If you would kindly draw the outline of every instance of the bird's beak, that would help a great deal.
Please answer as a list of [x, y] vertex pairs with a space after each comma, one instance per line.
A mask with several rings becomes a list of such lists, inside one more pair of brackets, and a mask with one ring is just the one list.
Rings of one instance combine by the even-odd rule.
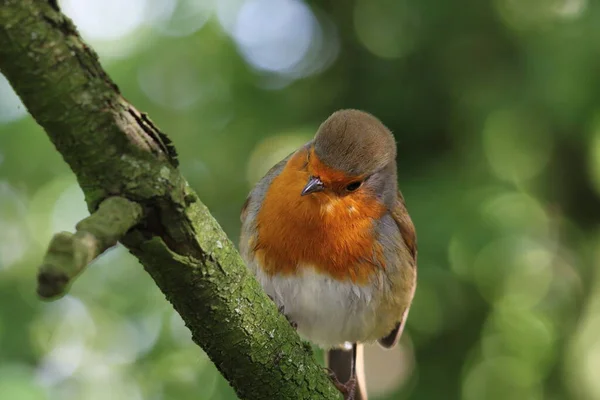
[[324, 191], [324, 185], [322, 181], [318, 178], [314, 177], [310, 177], [308, 181], [308, 182], [304, 188], [301, 193], [301, 197], [312, 193]]

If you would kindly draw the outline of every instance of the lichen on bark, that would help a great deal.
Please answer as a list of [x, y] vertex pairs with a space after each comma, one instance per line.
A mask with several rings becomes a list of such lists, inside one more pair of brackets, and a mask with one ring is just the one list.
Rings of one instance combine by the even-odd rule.
[[242, 399], [339, 399], [340, 395], [312, 354], [266, 296], [243, 263], [234, 246], [179, 172], [175, 151], [167, 136], [123, 98], [118, 88], [103, 70], [94, 51], [82, 41], [71, 21], [60, 12], [56, 0], [0, 0], [0, 68], [33, 117], [44, 130], [75, 174], [84, 193], [90, 212], [94, 212], [105, 199], [116, 195], [139, 205], [144, 212], [140, 221], [120, 241], [138, 258], [190, 329], [194, 341], [201, 346]]

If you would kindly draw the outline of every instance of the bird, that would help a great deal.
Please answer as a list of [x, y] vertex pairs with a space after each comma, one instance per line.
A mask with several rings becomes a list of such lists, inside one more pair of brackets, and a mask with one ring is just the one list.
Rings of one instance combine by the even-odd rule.
[[240, 254], [264, 290], [303, 338], [324, 349], [331, 379], [347, 400], [367, 400], [362, 356], [363, 344], [377, 342], [384, 348], [391, 348], [396, 344], [403, 331], [417, 285], [417, 244], [415, 227], [409, 215], [403, 195], [398, 189], [396, 164], [397, 148], [393, 134], [379, 119], [367, 112], [354, 109], [342, 109], [331, 114], [319, 127], [313, 139], [302, 146], [271, 168], [249, 193], [241, 212]]

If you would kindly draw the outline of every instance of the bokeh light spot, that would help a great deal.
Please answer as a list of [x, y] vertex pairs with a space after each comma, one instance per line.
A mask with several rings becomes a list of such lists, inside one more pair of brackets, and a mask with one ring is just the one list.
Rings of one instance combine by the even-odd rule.
[[92, 0], [60, 0], [61, 10], [72, 19], [84, 37], [90, 40], [117, 40], [131, 33], [141, 25], [144, 21], [144, 12], [146, 5], [146, 0], [130, 0], [126, 1], [114, 0], [104, 0], [100, 1]]
[[56, 200], [54, 207], [54, 211], [51, 216], [51, 229], [53, 232], [66, 231], [74, 231], [76, 223], [90, 215], [89, 214], [85, 201], [84, 195], [79, 185], [74, 183], [65, 188], [65, 189]]
[[555, 360], [554, 346], [556, 341], [556, 334], [553, 324], [539, 312], [528, 309], [524, 309], [522, 304], [512, 302], [498, 304], [488, 319], [483, 333], [482, 346], [482, 351], [485, 357], [490, 358], [502, 356], [510, 356], [519, 359], [521, 363], [530, 366], [533, 373], [538, 375], [534, 379], [539, 382], [545, 377]]
[[[600, 338], [598, 334], [600, 331], [600, 316], [587, 313], [586, 314], [569, 348], [569, 368], [566, 368], [566, 373], [570, 379], [568, 380], [573, 387], [573, 391], [581, 396], [580, 398], [588, 398], [593, 399], [600, 398], [600, 381], [598, 378], [598, 372], [600, 369]], [[598, 289], [594, 294], [594, 308], [595, 312], [600, 313]]]
[[233, 35], [236, 28], [237, 20], [239, 12], [242, 7], [247, 0], [221, 0], [216, 3], [216, 13], [217, 19], [222, 29], [230, 35]]
[[525, 302], [529, 305], [536, 304], [547, 294], [554, 273], [550, 266], [552, 255], [539, 243], [525, 236], [507, 236], [490, 243], [482, 249], [476, 257], [474, 264], [473, 276], [481, 294], [492, 304], [506, 295], [519, 296], [521, 302]]
[[577, 18], [583, 14], [586, 10], [588, 5], [588, 0], [562, 0], [558, 1], [554, 8], [556, 15], [560, 16], [566, 19], [573, 19]]
[[67, 176], [60, 176], [44, 185], [32, 196], [30, 204], [30, 212], [28, 213], [30, 230], [32, 236], [39, 245], [45, 249], [55, 232], [66, 231], [73, 232], [77, 223], [78, 222], [89, 215], [84, 198], [83, 192], [72, 175]]
[[415, 361], [412, 347], [404, 345], [407, 336], [403, 336], [402, 342], [394, 348], [389, 350], [375, 344], [365, 344], [364, 347], [365, 374], [368, 385], [368, 392], [369, 396], [377, 397], [392, 393], [407, 382], [415, 366]]
[[54, 385], [72, 376], [81, 364], [84, 357], [85, 349], [85, 345], [79, 339], [61, 344], [51, 349], [44, 357], [39, 367], [38, 374], [38, 381], [42, 384], [48, 386]]
[[542, 237], [546, 236], [549, 232], [549, 219], [545, 211], [537, 200], [526, 193], [518, 192], [508, 192], [497, 195], [491, 198], [482, 205], [482, 214], [484, 219], [492, 223], [503, 230], [507, 233], [528, 233]]
[[[600, 274], [594, 273], [595, 279], [590, 288], [590, 294], [585, 309], [579, 311], [577, 328], [565, 350], [567, 358], [564, 369], [565, 379], [572, 392], [572, 398], [591, 399], [600, 399], [600, 379], [597, 378], [600, 369]], [[597, 233], [593, 241], [594, 245], [593, 265], [600, 265], [600, 234]]]
[[94, 50], [98, 53], [103, 61], [109, 61], [115, 59], [123, 59], [130, 55], [139, 45], [145, 43], [136, 34], [146, 21], [147, 0], [130, 0], [126, 1], [114, 0], [59, 0], [62, 12], [72, 19], [84, 40], [94, 46]]
[[495, 174], [502, 179], [518, 183], [532, 178], [539, 174], [547, 165], [553, 146], [553, 137], [549, 135], [548, 128], [542, 121], [526, 113], [510, 110], [502, 110], [491, 113], [487, 118], [483, 134], [484, 149], [490, 165]]
[[317, 21], [308, 6], [299, 0], [247, 0], [240, 9], [233, 34], [242, 54], [251, 65], [260, 70], [285, 73], [293, 69], [306, 55], [314, 38]]
[[190, 35], [202, 28], [211, 16], [214, 8], [214, 0], [146, 0], [148, 3], [148, 18], [160, 33], [169, 36], [181, 37]]
[[88, 307], [81, 301], [73, 296], [67, 295], [60, 302], [50, 304], [35, 322], [31, 326], [32, 345], [44, 355], [37, 371], [37, 380], [45, 386], [51, 386], [72, 376], [82, 364], [87, 348], [95, 337], [97, 332], [97, 327]]
[[551, 284], [556, 275], [552, 265], [554, 254], [548, 249], [537, 243], [532, 242], [528, 247], [523, 249], [517, 254], [515, 259], [516, 267], [506, 278], [504, 285], [504, 292], [503, 299], [519, 305], [521, 307], [533, 307], [541, 303], [550, 290]]
[[494, 358], [486, 359], [475, 365], [470, 369], [463, 383], [463, 400], [497, 400], [516, 399], [541, 400], [542, 396], [540, 383], [536, 382], [536, 374], [534, 370], [526, 364], [524, 364], [518, 359], [510, 357], [498, 357]]
[[506, 25], [515, 30], [521, 31], [526, 30], [537, 30], [546, 28], [552, 24], [563, 20], [567, 21], [575, 19], [581, 16], [587, 8], [587, 0], [496, 0], [495, 2], [497, 11]]

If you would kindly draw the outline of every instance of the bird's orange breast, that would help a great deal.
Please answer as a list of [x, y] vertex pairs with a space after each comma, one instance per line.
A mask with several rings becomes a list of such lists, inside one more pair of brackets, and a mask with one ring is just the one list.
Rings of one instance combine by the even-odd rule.
[[358, 192], [343, 196], [327, 191], [305, 196], [299, 196], [310, 175], [306, 167], [307, 152], [303, 149], [291, 157], [282, 171], [271, 183], [257, 217], [257, 235], [249, 239], [259, 264], [267, 274], [273, 275], [277, 274], [292, 275], [301, 272], [302, 268], [313, 268], [338, 280], [350, 280], [356, 283], [367, 283], [371, 275], [384, 265], [381, 245], [377, 243], [374, 233], [374, 221], [384, 214], [385, 206], [378, 201], [374, 195], [366, 191]]

